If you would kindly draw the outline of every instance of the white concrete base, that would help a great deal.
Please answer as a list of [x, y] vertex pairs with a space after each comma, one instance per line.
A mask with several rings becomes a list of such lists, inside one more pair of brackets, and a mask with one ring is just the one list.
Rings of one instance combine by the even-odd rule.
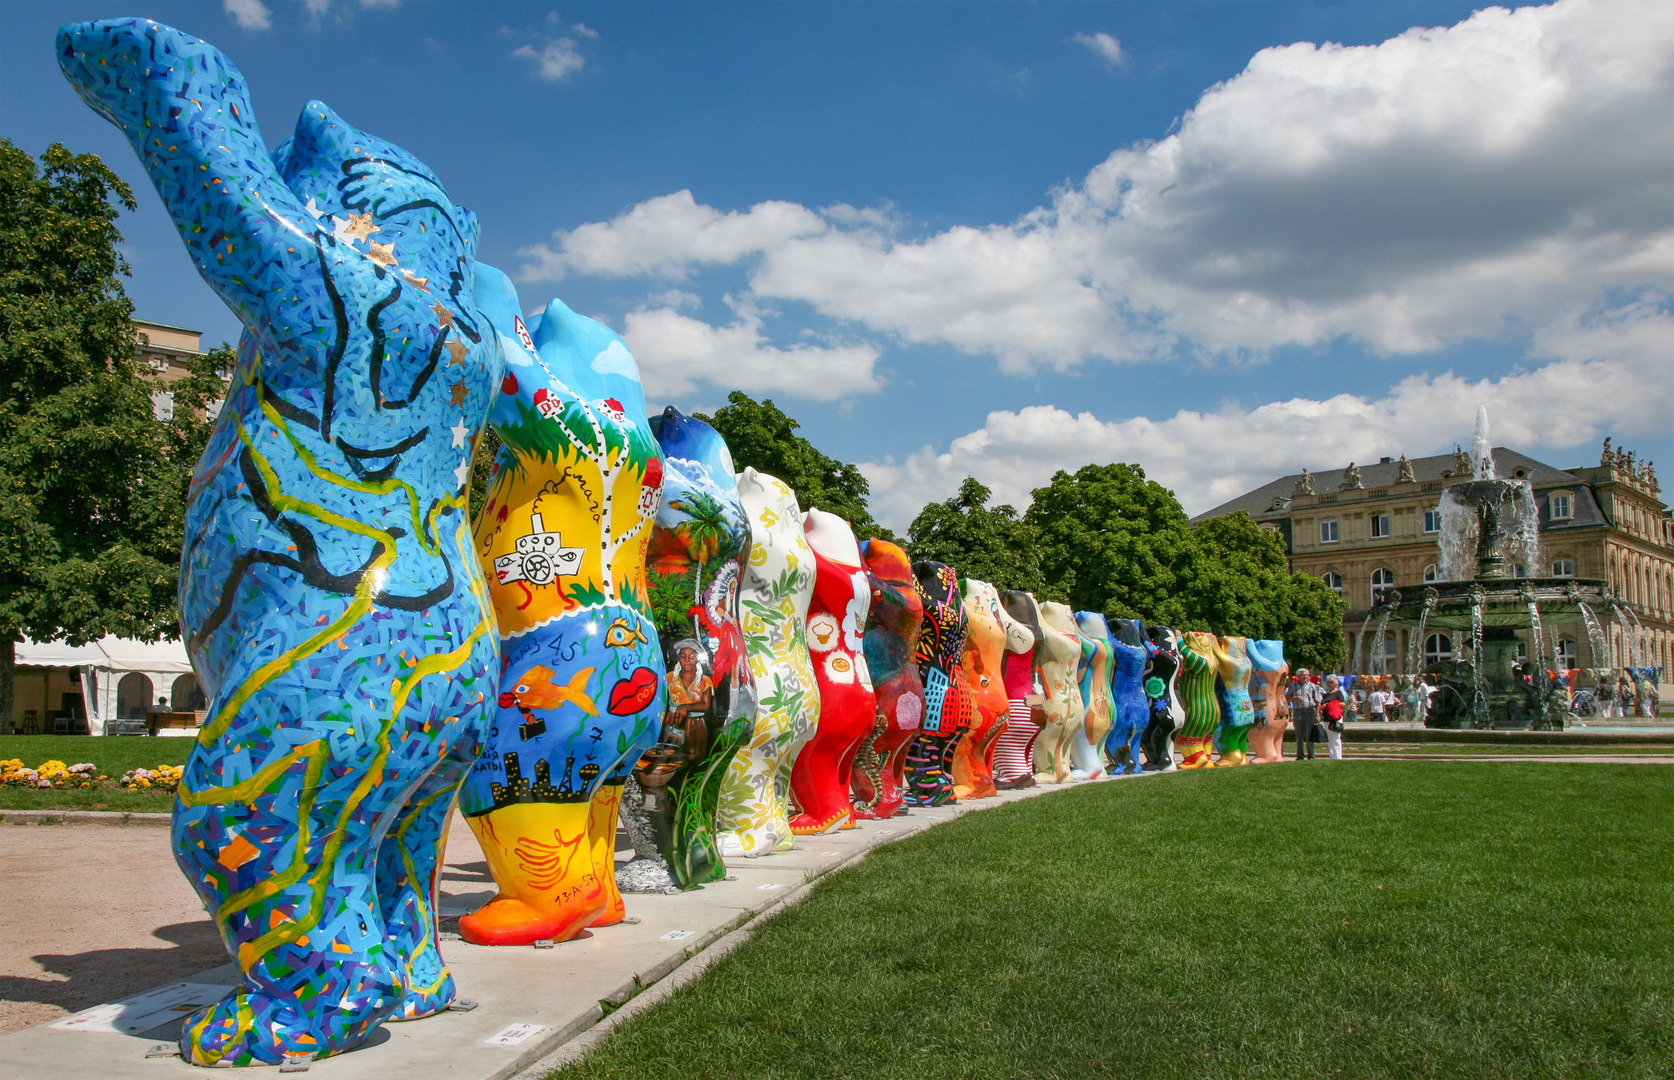
[[[745, 940], [755, 919], [801, 897], [816, 878], [862, 857], [869, 848], [909, 836], [960, 815], [1075, 786], [1043, 783], [1037, 787], [933, 809], [913, 809], [908, 816], [858, 824], [855, 829], [799, 838], [795, 849], [751, 859], [728, 859], [729, 880], [675, 895], [626, 895], [628, 915], [640, 921], [597, 929], [552, 948], [474, 946], [458, 940], [442, 942], [460, 997], [478, 1002], [477, 1009], [387, 1025], [355, 1051], [311, 1063], [310, 1074], [334, 1080], [376, 1080], [412, 1076], [472, 1080], [503, 1080], [539, 1066], [542, 1071], [583, 1052], [596, 1039], [576, 1040], [606, 1018], [600, 1002], [626, 1003], [725, 939], [723, 951]], [[133, 1035], [39, 1025], [0, 1039], [0, 1076], [8, 1080], [66, 1080], [90, 1078], [153, 1080], [194, 1070], [177, 1056], [146, 1058], [147, 1051], [178, 1036], [179, 1020]], [[493, 895], [480, 850], [468, 828], [456, 817], [449, 839], [441, 906], [445, 915], [472, 909]], [[235, 983], [237, 971], [230, 963], [183, 981], [227, 985]], [[604, 1029], [664, 994], [682, 980], [612, 1013]], [[535, 1030], [514, 1043], [513, 1025], [531, 1025]], [[1130, 779], [1110, 776], [1094, 783]]]

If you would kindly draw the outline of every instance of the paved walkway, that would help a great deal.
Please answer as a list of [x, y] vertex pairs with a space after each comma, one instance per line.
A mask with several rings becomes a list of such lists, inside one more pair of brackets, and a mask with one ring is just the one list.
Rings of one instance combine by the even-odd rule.
[[[146, 1059], [147, 1048], [176, 1038], [180, 1019], [168, 1020], [169, 999], [94, 1010], [175, 981], [182, 1003], [214, 999], [237, 979], [200, 904], [172, 862], [166, 829], [132, 825], [0, 825], [0, 900], [9, 926], [31, 927], [29, 934], [8, 933], [0, 954], [12, 1033], [0, 1039], [0, 1071], [7, 1079], [152, 1078], [192, 1069], [177, 1057]], [[429, 1074], [477, 1080], [501, 1080], [523, 1072], [591, 1028], [605, 1016], [600, 1002], [623, 1003], [680, 969], [689, 974], [749, 935], [755, 919], [802, 896], [817, 877], [862, 857], [868, 850], [960, 816], [1071, 786], [1049, 785], [861, 825], [853, 830], [799, 839], [797, 849], [752, 860], [728, 861], [731, 879], [677, 895], [628, 895], [628, 914], [638, 922], [596, 929], [551, 949], [476, 947], [455, 939], [442, 944], [461, 996], [480, 1002], [471, 1012], [448, 1012], [415, 1022], [389, 1024], [356, 1051], [313, 1063], [310, 1072], [321, 1077], [374, 1080]], [[443, 924], [493, 896], [494, 886], [474, 836], [457, 815], [449, 833], [440, 904]], [[88, 1010], [70, 1018], [86, 1026], [74, 1031], [47, 1025], [72, 1010]], [[643, 1000], [615, 1013], [631, 1013]]]

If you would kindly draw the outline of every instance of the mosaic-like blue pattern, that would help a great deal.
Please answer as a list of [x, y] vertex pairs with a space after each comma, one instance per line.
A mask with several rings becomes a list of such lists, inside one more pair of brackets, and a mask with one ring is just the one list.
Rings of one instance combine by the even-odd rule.
[[466, 507], [469, 466], [503, 360], [472, 299], [476, 222], [409, 153], [355, 129], [318, 101], [305, 106], [292, 138], [268, 152], [238, 69], [210, 44], [145, 19], [66, 25], [56, 42], [62, 70], [84, 100], [128, 135], [205, 278], [246, 326], [229, 394], [191, 488], [179, 594], [188, 648], [210, 708], [181, 786], [172, 829], [177, 860], [212, 915], [245, 980], [226, 1000], [188, 1017], [180, 1041], [187, 1060], [205, 1066], [277, 1062], [289, 1051], [326, 1055], [355, 1046], [387, 1019], [437, 1012], [454, 996], [433, 925], [438, 846], [457, 786], [477, 754], [499, 665], [482, 575], [471, 548]]
[[1113, 725], [1105, 741], [1105, 752], [1114, 764], [1111, 770], [1114, 775], [1142, 772], [1141, 741], [1150, 720], [1150, 704], [1143, 687], [1147, 657], [1144, 641], [1144, 627], [1137, 620], [1109, 620], [1112, 649], [1111, 694], [1114, 716]]

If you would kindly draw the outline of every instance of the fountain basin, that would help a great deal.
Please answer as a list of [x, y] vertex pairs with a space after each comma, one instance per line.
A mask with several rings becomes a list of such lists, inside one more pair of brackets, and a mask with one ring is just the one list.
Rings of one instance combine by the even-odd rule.
[[1531, 621], [1528, 605], [1531, 598], [1538, 607], [1543, 623], [1583, 622], [1582, 604], [1595, 612], [1607, 611], [1612, 600], [1606, 581], [1596, 579], [1528, 577], [1524, 578], [1495, 578], [1431, 583], [1386, 594], [1385, 606], [1392, 608], [1388, 624], [1392, 627], [1416, 627], [1428, 601], [1431, 609], [1423, 622], [1426, 630], [1469, 631], [1472, 627], [1472, 606], [1480, 592], [1482, 626], [1530, 629]]

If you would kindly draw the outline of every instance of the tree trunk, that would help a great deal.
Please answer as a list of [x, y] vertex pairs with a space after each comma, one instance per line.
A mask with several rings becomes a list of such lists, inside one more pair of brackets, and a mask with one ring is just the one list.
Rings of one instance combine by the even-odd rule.
[[0, 641], [0, 733], [9, 734], [15, 730], [12, 721], [14, 699], [15, 643], [10, 637]]

